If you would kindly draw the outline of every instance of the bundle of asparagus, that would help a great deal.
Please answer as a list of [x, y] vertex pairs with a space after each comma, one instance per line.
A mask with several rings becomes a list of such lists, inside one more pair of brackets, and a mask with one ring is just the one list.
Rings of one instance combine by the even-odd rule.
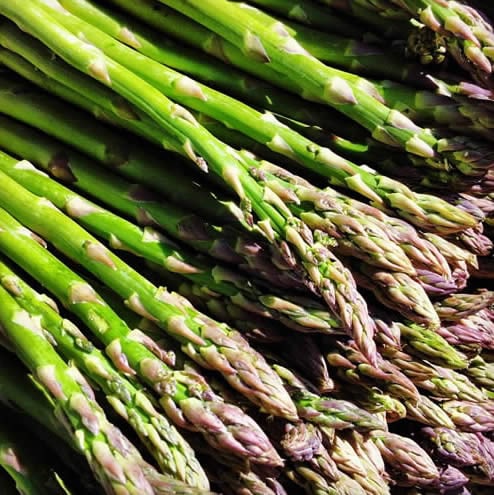
[[[372, 1], [252, 0], [248, 3], [217, 0], [33, 0], [25, 2], [0, 1], [0, 345], [0, 391], [2, 426], [0, 433], [0, 482], [5, 493], [169, 494], [174, 493], [376, 495], [393, 494], [475, 494], [494, 486], [494, 364], [493, 221], [492, 175], [494, 171], [492, 70], [494, 29], [480, 2], [386, 0]], [[56, 446], [44, 457], [26, 442]], [[83, 487], [72, 482], [76, 472]]]

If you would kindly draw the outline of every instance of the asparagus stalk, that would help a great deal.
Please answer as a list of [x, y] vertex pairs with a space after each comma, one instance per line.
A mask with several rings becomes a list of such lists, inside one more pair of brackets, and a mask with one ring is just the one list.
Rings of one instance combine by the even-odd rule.
[[[395, 209], [398, 214], [427, 229], [446, 231], [462, 229], [464, 224], [473, 225], [472, 220], [466, 213], [460, 213], [448, 204], [428, 195], [413, 194], [410, 190], [403, 185], [384, 177], [367, 172], [363, 169], [355, 166], [350, 162], [343, 160], [339, 157], [335, 157], [337, 166], [325, 167], [318, 171], [325, 173], [326, 168], [329, 175], [328, 178], [333, 178], [336, 184], [348, 187], [371, 199], [378, 207]], [[19, 33], [16, 35], [18, 48], [22, 38]], [[409, 199], [414, 201], [413, 210], [411, 205]], [[32, 46], [27, 53], [33, 54]], [[37, 63], [41, 63], [38, 57]]]
[[263, 433], [252, 419], [233, 406], [222, 402], [212, 391], [202, 376], [189, 370], [173, 370], [162, 360], [170, 358], [163, 353], [157, 356], [145, 345], [134, 338], [130, 329], [104, 302], [89, 284], [76, 275], [34, 240], [29, 232], [4, 211], [0, 210], [2, 228], [0, 235], [1, 248], [4, 253], [41, 283], [79, 317], [104, 345], [106, 352], [118, 370], [138, 376], [160, 395], [160, 403], [176, 426], [200, 432], [216, 448], [225, 449], [235, 455], [246, 456], [259, 463], [276, 464], [280, 461]]
[[[478, 403], [465, 401], [448, 401], [441, 404], [441, 406], [444, 410], [451, 418], [457, 428], [463, 431], [475, 433], [476, 432], [489, 432], [494, 430], [494, 421], [492, 401], [487, 401], [482, 403]], [[454, 429], [454, 426], [448, 427]]]
[[156, 406], [150, 398], [129, 381], [113, 367], [100, 351], [93, 346], [73, 323], [63, 318], [47, 304], [42, 301], [42, 297], [24, 282], [0, 260], [0, 284], [9, 292], [19, 305], [33, 317], [39, 317], [41, 327], [53, 336], [60, 352], [67, 361], [73, 361], [78, 368], [95, 382], [105, 394], [108, 401], [115, 411], [127, 420], [158, 463], [163, 472], [188, 484], [205, 490], [209, 488], [208, 481], [191, 448], [172, 425], [156, 410]]
[[[120, 81], [117, 85], [126, 95], [152, 115], [170, 133], [174, 128], [170, 122], [179, 123], [178, 128], [183, 127], [182, 131], [176, 129], [182, 136], [183, 152], [190, 152], [200, 166], [206, 165], [204, 159], [208, 159], [211, 167], [240, 197], [248, 211], [252, 206], [261, 220], [258, 224], [273, 243], [281, 241], [288, 242], [295, 248], [308, 275], [327, 303], [336, 314], [342, 317], [342, 321], [372, 360], [374, 355], [372, 336], [373, 325], [367, 313], [364, 301], [358, 293], [350, 274], [332, 254], [320, 239], [314, 240], [306, 227], [297, 219], [291, 216], [275, 193], [262, 187], [250, 176], [238, 154], [220, 142], [213, 139], [193, 120], [186, 120], [176, 115], [177, 107], [156, 90], [111, 60], [104, 58], [111, 73]], [[87, 68], [85, 59], [92, 60], [94, 55], [91, 50], [74, 50], [74, 45], [67, 42], [71, 39], [78, 40], [60, 26], [56, 26], [55, 30], [60, 36], [69, 57], [74, 57], [73, 62], [85, 71]], [[144, 101], [136, 92], [130, 91], [129, 80], [135, 83], [157, 99], [151, 110], [149, 97]], [[206, 154], [200, 158], [193, 150], [193, 143], [201, 134], [204, 139], [197, 140], [198, 152]], [[192, 132], [192, 140], [182, 132]], [[40, 8], [37, 14], [48, 17]], [[88, 48], [83, 43], [79, 48]], [[29, 11], [27, 15], [34, 21]]]
[[[138, 462], [140, 457], [138, 453], [116, 428], [108, 422], [102, 410], [88, 392], [74, 376], [75, 368], [71, 368], [60, 358], [44, 335], [36, 320], [18, 306], [15, 301], [4, 288], [0, 288], [0, 320], [5, 331], [23, 360], [58, 407], [66, 422], [67, 433], [77, 443], [79, 451], [84, 455], [106, 493], [111, 494], [121, 493], [122, 488], [134, 494], [153, 494], [154, 492]], [[112, 441], [113, 435], [121, 440], [117, 443]]]

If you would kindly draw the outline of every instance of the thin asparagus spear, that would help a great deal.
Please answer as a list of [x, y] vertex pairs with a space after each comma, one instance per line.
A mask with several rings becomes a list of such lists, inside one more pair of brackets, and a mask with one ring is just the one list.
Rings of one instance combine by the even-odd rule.
[[477, 385], [484, 388], [489, 392], [494, 392], [494, 364], [491, 362], [486, 362], [481, 355], [474, 357], [471, 362], [469, 368], [465, 369], [465, 374]]
[[[335, 179], [335, 183], [348, 187], [367, 197], [381, 207], [392, 208], [409, 220], [428, 229], [453, 230], [461, 229], [464, 223], [472, 225], [470, 217], [464, 212], [460, 214], [456, 209], [452, 209], [450, 205], [431, 196], [414, 194], [402, 184], [395, 182], [390, 179], [367, 172], [344, 160], [344, 167], [340, 157], [336, 157], [336, 167], [325, 167], [321, 172], [325, 172], [326, 168], [329, 175]], [[20, 34], [15, 37], [20, 41]], [[409, 200], [413, 200], [413, 208]], [[351, 170], [346, 166], [350, 166]]]
[[72, 360], [82, 372], [93, 380], [102, 390], [111, 406], [130, 423], [143, 443], [155, 458], [163, 472], [188, 484], [205, 490], [209, 489], [208, 481], [191, 448], [165, 417], [156, 411], [156, 405], [148, 396], [138, 389], [112, 366], [100, 351], [92, 345], [73, 323], [63, 318], [47, 304], [43, 302], [42, 297], [24, 282], [0, 260], [0, 284], [9, 292], [19, 305], [33, 317], [39, 317], [42, 328], [53, 336], [60, 352], [67, 361]]
[[[72, 436], [80, 451], [85, 457], [106, 493], [111, 494], [121, 493], [122, 488], [133, 494], [154, 494], [153, 490], [136, 460], [139, 460], [137, 450], [133, 450], [121, 433], [109, 423], [99, 406], [73, 375], [75, 369], [67, 366], [54, 350], [37, 324], [36, 320], [18, 306], [6, 290], [0, 287], [0, 321], [22, 359], [37, 378], [51, 398], [58, 406], [66, 422], [67, 434]], [[113, 434], [117, 438], [121, 437], [120, 442], [112, 442]]]
[[77, 314], [104, 345], [107, 353], [117, 369], [132, 375], [136, 374], [161, 396], [160, 403], [176, 426], [201, 432], [213, 446], [219, 449], [223, 448], [235, 455], [251, 457], [254, 462], [276, 464], [280, 461], [266, 437], [253, 420], [231, 405], [223, 403], [212, 391], [202, 376], [189, 370], [173, 370], [162, 360], [167, 357], [162, 354], [158, 357], [147, 347], [138, 340], [134, 339], [131, 331], [105, 303], [88, 283], [76, 275], [34, 240], [30, 231], [24, 228], [4, 211], [0, 209], [0, 218], [2, 226], [0, 233], [0, 244], [3, 253], [28, 272], [51, 292], [70, 310]]
[[[260, 186], [249, 174], [243, 165], [243, 161], [235, 151], [213, 138], [197, 124], [192, 116], [188, 121], [177, 115], [177, 107], [156, 90], [108, 58], [105, 58], [107, 66], [120, 82], [116, 85], [126, 95], [152, 115], [168, 133], [174, 131], [184, 145], [183, 152], [194, 157], [195, 162], [202, 167], [206, 165], [205, 158], [210, 159], [209, 164], [213, 169], [240, 197], [245, 208], [249, 211], [252, 206], [261, 220], [257, 224], [274, 244], [279, 241], [289, 242], [298, 253], [301, 263], [310, 279], [332, 310], [341, 318], [344, 325], [369, 356], [371, 362], [374, 358], [374, 348], [372, 339], [373, 325], [366, 310], [365, 302], [358, 293], [350, 274], [324, 244], [325, 239], [314, 239], [306, 226], [287, 211], [277, 194]], [[66, 55], [73, 57], [72, 61], [86, 72], [87, 66], [85, 59], [92, 60], [95, 54], [92, 50], [74, 50], [74, 45], [67, 42], [71, 39], [81, 42], [60, 26], [55, 26], [51, 20], [50, 24], [61, 37]], [[156, 101], [152, 107], [150, 98], [142, 99], [134, 90], [130, 91], [129, 80], [137, 84], [136, 88], [146, 89]], [[197, 140], [198, 152], [206, 154], [200, 158], [193, 150], [193, 143], [201, 134], [204, 139]], [[48, 18], [46, 13], [39, 9], [38, 14]], [[26, 14], [33, 20], [31, 9]], [[82, 43], [81, 48], [88, 48]]]
[[435, 427], [438, 426], [443, 426], [449, 428], [454, 428], [455, 424], [448, 414], [443, 410], [439, 404], [435, 402], [425, 395], [421, 395], [417, 401], [405, 401], [405, 405], [407, 410], [407, 419], [409, 419], [426, 425]]

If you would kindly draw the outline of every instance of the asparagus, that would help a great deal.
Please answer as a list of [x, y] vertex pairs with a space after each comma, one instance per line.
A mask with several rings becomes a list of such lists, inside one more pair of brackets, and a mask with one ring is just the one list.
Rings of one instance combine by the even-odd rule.
[[[191, 448], [169, 422], [156, 410], [156, 406], [150, 398], [114, 369], [101, 352], [93, 346], [73, 323], [63, 318], [47, 304], [42, 301], [42, 297], [24, 282], [0, 260], [0, 284], [9, 292], [19, 305], [33, 317], [39, 317], [42, 328], [53, 336], [60, 352], [67, 361], [72, 360], [77, 367], [94, 381], [106, 395], [107, 400], [117, 413], [124, 417], [134, 429], [141, 440], [155, 458], [163, 472], [183, 481], [190, 485], [207, 490], [209, 488], [207, 479]], [[157, 347], [156, 352], [161, 352]]]
[[[70, 368], [57, 354], [37, 324], [36, 320], [18, 306], [5, 289], [0, 288], [0, 322], [22, 359], [37, 378], [44, 389], [56, 403], [66, 422], [67, 434], [72, 436], [80, 451], [84, 456], [107, 494], [118, 494], [124, 488], [128, 493], [153, 494], [153, 490], [139, 464], [139, 454], [115, 427], [109, 423], [101, 409], [88, 392], [87, 388], [74, 377], [75, 368]], [[121, 440], [116, 443], [113, 438]]]
[[432, 445], [433, 451], [433, 455], [443, 462], [451, 465], [461, 470], [469, 479], [475, 483], [491, 485], [493, 480], [494, 473], [492, 464], [493, 462], [491, 441], [484, 437], [482, 434], [461, 432], [444, 428], [434, 428], [426, 427], [422, 429], [422, 433], [427, 440]]
[[331, 397], [319, 396], [311, 391], [288, 369], [279, 365], [275, 365], [275, 369], [285, 382], [297, 407], [298, 412], [300, 417], [308, 421], [327, 427], [335, 429], [355, 428], [363, 431], [383, 428], [382, 422], [377, 418], [348, 401], [335, 399]]
[[384, 495], [389, 493], [389, 487], [382, 475], [383, 473], [378, 472], [375, 467], [366, 456], [357, 454], [356, 448], [356, 444], [360, 443], [355, 436], [351, 437], [352, 442], [343, 435], [338, 434], [334, 436], [330, 451], [331, 456], [340, 470], [344, 472], [354, 480], [364, 489], [365, 493], [372, 495]]
[[404, 273], [387, 271], [361, 263], [356, 264], [349, 261], [351, 267], [356, 269], [355, 276], [357, 284], [371, 291], [380, 302], [386, 306], [396, 311], [402, 315], [407, 319], [419, 324], [423, 324], [432, 328], [437, 328], [440, 324], [439, 317], [434, 307], [427, 294], [421, 285], [411, 277]]
[[482, 310], [456, 322], [443, 326], [438, 329], [438, 333], [446, 339], [451, 344], [457, 346], [467, 346], [472, 345], [479, 346], [486, 349], [491, 349], [493, 344], [494, 324], [490, 310]]
[[[493, 407], [491, 401], [487, 401], [482, 403], [478, 403], [465, 401], [448, 401], [441, 404], [441, 406], [450, 417], [459, 430], [469, 432], [489, 432], [494, 430], [494, 424]], [[454, 429], [454, 426], [448, 428]]]
[[[308, 299], [289, 300], [268, 292], [259, 285], [223, 266], [212, 263], [205, 259], [199, 261], [196, 255], [172, 243], [151, 228], [142, 229], [88, 201], [52, 180], [41, 175], [37, 169], [17, 164], [17, 160], [0, 155], [0, 169], [35, 194], [45, 197], [96, 235], [105, 238], [112, 248], [130, 251], [166, 269], [205, 287], [209, 290], [223, 295], [233, 303], [249, 311], [271, 318], [280, 320], [292, 328], [303, 331], [337, 332], [341, 327], [338, 321]], [[60, 151], [55, 143], [39, 141], [35, 134], [0, 117], [0, 144], [16, 150], [21, 156], [29, 158], [45, 154], [43, 161], [48, 168]], [[94, 185], [95, 177], [99, 178], [97, 186], [100, 191], [111, 193], [115, 185], [112, 177], [101, 174], [91, 175], [94, 169], [90, 163], [83, 169], [86, 162], [78, 163], [76, 154], [73, 161], [68, 154], [67, 159], [71, 165], [72, 175], [77, 178], [79, 169], [83, 170], [82, 176]], [[168, 210], [165, 205], [160, 205], [161, 216], [173, 216], [173, 207]], [[86, 209], [86, 214], [82, 216], [74, 215], [74, 204]], [[188, 217], [185, 212], [178, 215], [175, 224], [180, 227], [181, 219]], [[106, 194], [106, 200], [111, 202], [111, 194]], [[129, 188], [123, 188], [121, 195]]]
[[[103, 301], [89, 284], [75, 274], [49, 253], [32, 238], [30, 233], [4, 211], [0, 210], [1, 223], [0, 240], [2, 252], [22, 267], [43, 284], [67, 307], [83, 320], [87, 326], [103, 342], [107, 353], [117, 369], [132, 375], [136, 374], [161, 396], [160, 403], [176, 426], [201, 432], [215, 448], [222, 448], [239, 456], [253, 457], [254, 462], [276, 464], [280, 461], [265, 436], [253, 420], [231, 405], [223, 403], [211, 390], [201, 375], [190, 370], [173, 370], [162, 360], [170, 357], [161, 353], [159, 357], [143, 344], [134, 338], [131, 331]], [[199, 409], [200, 417], [196, 414]]]
[[416, 442], [409, 438], [399, 435], [382, 431], [375, 431], [370, 434], [372, 439], [378, 447], [383, 457], [391, 476], [399, 486], [428, 486], [436, 482], [439, 477], [439, 471], [431, 458]]
[[486, 290], [481, 290], [474, 294], [454, 294], [444, 299], [435, 305], [436, 310], [442, 321], [455, 321], [462, 320], [483, 310], [493, 305], [494, 301], [494, 293]]
[[469, 367], [465, 372], [470, 379], [477, 385], [485, 388], [488, 392], [492, 392], [494, 389], [494, 364], [490, 362], [486, 362], [481, 355], [474, 357], [471, 362]]
[[[327, 173], [329, 179], [333, 178], [336, 184], [343, 185], [357, 191], [383, 207], [396, 209], [398, 213], [408, 218], [413, 222], [430, 229], [453, 230], [461, 229], [463, 224], [469, 224], [472, 220], [466, 213], [461, 214], [446, 203], [427, 195], [414, 194], [402, 184], [395, 182], [390, 179], [367, 172], [346, 161], [342, 161], [340, 157], [335, 156], [336, 162], [336, 167], [318, 167], [319, 172]], [[415, 203], [412, 210], [408, 199], [413, 199]], [[421, 210], [417, 210], [417, 204]], [[351, 173], [348, 166], [352, 169]]]
[[[397, 111], [391, 110], [378, 102], [371, 96], [354, 85], [351, 77], [342, 72], [324, 65], [302, 48], [299, 43], [284, 30], [274, 30], [257, 19], [256, 15], [242, 5], [225, 2], [184, 3], [173, 0], [168, 0], [166, 4], [207, 27], [245, 51], [256, 62], [269, 62], [271, 67], [292, 80], [300, 82], [306, 97], [320, 100], [354, 119], [369, 130], [375, 138], [395, 147], [399, 147], [424, 159], [429, 165], [441, 168], [457, 168], [467, 175], [471, 173], [476, 174], [479, 168], [489, 168], [490, 159], [479, 156], [473, 159], [477, 164], [470, 161], [469, 147], [462, 138], [451, 140], [438, 139], [430, 132], [425, 131]], [[450, 146], [454, 146], [455, 152], [449, 153]], [[293, 69], [296, 62], [297, 76]]]
[[[243, 165], [239, 155], [222, 143], [207, 136], [207, 132], [192, 121], [185, 121], [176, 115], [176, 107], [159, 92], [120, 66], [106, 58], [111, 72], [123, 83], [123, 92], [153, 115], [171, 133], [170, 123], [164, 125], [166, 120], [179, 121], [179, 127], [185, 127], [181, 132], [190, 132], [197, 137], [202, 134], [204, 138], [197, 143], [199, 152], [205, 153], [205, 157], [198, 157], [193, 150], [192, 154], [200, 165], [205, 165], [204, 158], [211, 158], [209, 164], [240, 197], [247, 210], [252, 206], [261, 219], [258, 224], [273, 243], [277, 241], [289, 242], [296, 250], [309, 277], [333, 311], [341, 317], [344, 325], [359, 342], [372, 362], [374, 354], [372, 336], [373, 325], [367, 313], [364, 301], [357, 291], [349, 272], [346, 271], [337, 258], [332, 255], [321, 239], [314, 240], [305, 226], [287, 212], [276, 193], [268, 192], [252, 179]], [[92, 59], [92, 50], [74, 50], [73, 44], [66, 42], [75, 38], [59, 26], [55, 29], [65, 42], [65, 47], [74, 58], [73, 62], [82, 62], [80, 68], [86, 70], [87, 66], [83, 59], [88, 57]], [[156, 101], [151, 112], [150, 99], [142, 100], [136, 93], [125, 90], [129, 79], [153, 95]], [[185, 154], [193, 144], [190, 138], [182, 134]], [[38, 14], [48, 16], [40, 8]], [[27, 14], [29, 18], [32, 14], [31, 9]], [[266, 193], [271, 199], [266, 202]], [[88, 47], [83, 44], [80, 48]]]
[[422, 394], [416, 402], [410, 401], [405, 401], [405, 405], [407, 410], [407, 419], [409, 419], [432, 427], [441, 426], [448, 428], [454, 428], [455, 424], [449, 414], [442, 409], [441, 406], [426, 396]]

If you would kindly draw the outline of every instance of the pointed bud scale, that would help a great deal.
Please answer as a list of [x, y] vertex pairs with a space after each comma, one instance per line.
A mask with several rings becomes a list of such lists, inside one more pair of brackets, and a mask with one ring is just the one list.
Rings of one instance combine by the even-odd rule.
[[439, 31], [442, 27], [440, 22], [435, 16], [430, 5], [423, 9], [420, 13], [420, 20], [427, 26], [434, 31]]
[[134, 293], [124, 302], [131, 310], [149, 320], [154, 322], [158, 321], [146, 308], [142, 302], [138, 294]]
[[169, 331], [176, 335], [180, 339], [184, 339], [196, 345], [201, 346], [207, 346], [207, 342], [200, 337], [200, 336], [196, 334], [188, 327], [185, 316], [174, 316], [169, 319], [167, 327]]
[[469, 46], [467, 45], [464, 50], [464, 52], [467, 58], [484, 72], [490, 75], [493, 71], [492, 63], [482, 50], [476, 46]]
[[54, 365], [46, 365], [37, 368], [36, 375], [39, 380], [49, 391], [57, 400], [65, 400], [67, 399], [57, 378], [56, 373], [56, 369]]
[[207, 101], [207, 97], [203, 91], [200, 84], [195, 81], [187, 76], [182, 76], [173, 82], [174, 86], [177, 91], [181, 94], [185, 96], [196, 98], [203, 101]]
[[142, 46], [140, 42], [132, 31], [127, 27], [123, 27], [120, 31], [117, 36], [119, 40], [120, 40], [127, 45], [132, 47], [133, 48], [138, 49]]
[[248, 29], [245, 33], [243, 41], [243, 49], [247, 56], [258, 62], [263, 63], [270, 63], [270, 58], [259, 37], [250, 31]]
[[110, 255], [110, 251], [104, 246], [98, 242], [87, 241], [84, 246], [85, 247], [87, 256], [93, 261], [101, 263], [105, 265], [115, 271], [117, 268]]
[[88, 70], [89, 74], [96, 79], [108, 86], [112, 86], [112, 81], [110, 76], [104, 56], [99, 56], [89, 65]]
[[350, 85], [343, 79], [339, 77], [333, 77], [326, 85], [324, 89], [324, 97], [330, 104], [339, 105], [347, 104], [354, 105], [358, 104], [358, 100], [356, 98]]
[[81, 218], [88, 215], [102, 212], [102, 210], [93, 204], [79, 196], [70, 198], [67, 202], [65, 206], [65, 210], [70, 217], [74, 218]]
[[[102, 467], [107, 475], [116, 481], [124, 485], [126, 482], [126, 477], [122, 467], [115, 458], [107, 444], [98, 440], [92, 443], [92, 452], [97, 461]], [[153, 491], [146, 492], [152, 495]]]
[[71, 396], [69, 403], [70, 408], [77, 413], [80, 417], [82, 422], [87, 429], [94, 435], [98, 435], [100, 428], [99, 420], [93, 409], [93, 408], [84, 395], [79, 393], [76, 393]]
[[434, 158], [436, 154], [433, 148], [417, 135], [415, 134], [406, 142], [405, 149], [412, 154], [426, 158]]
[[448, 16], [444, 23], [444, 29], [451, 32], [456, 36], [469, 41], [480, 47], [480, 43], [470, 27], [463, 21], [457, 16]]
[[116, 368], [125, 373], [129, 375], [135, 375], [136, 373], [130, 366], [128, 362], [127, 356], [123, 353], [121, 345], [120, 339], [116, 338], [105, 349], [106, 353], [110, 358], [114, 364]]

